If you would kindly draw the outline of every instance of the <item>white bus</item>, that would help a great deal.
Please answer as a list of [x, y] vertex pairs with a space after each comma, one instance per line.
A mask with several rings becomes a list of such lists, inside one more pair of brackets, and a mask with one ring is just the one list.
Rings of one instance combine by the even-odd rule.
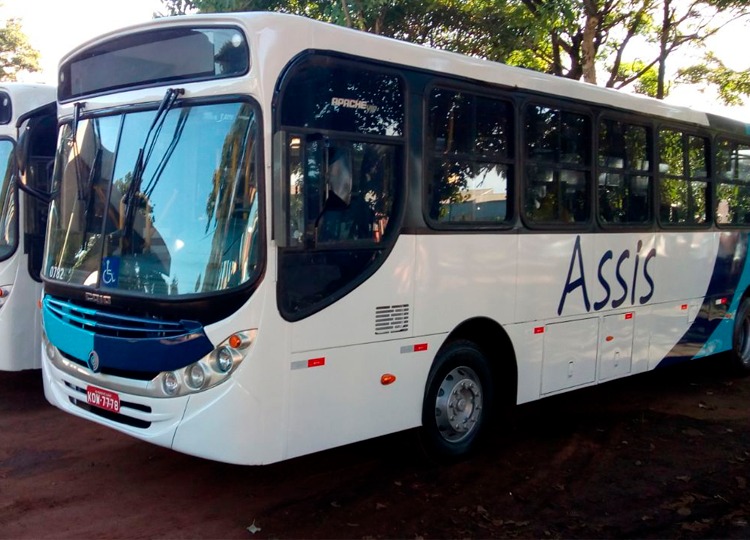
[[[53, 87], [38, 84], [0, 83], [0, 345], [0, 371], [14, 371], [41, 368], [41, 313], [38, 305], [42, 289], [40, 274], [48, 204], [44, 194], [49, 192], [57, 129], [55, 91]], [[20, 131], [21, 140], [16, 139]], [[21, 130], [17, 129], [20, 120]]]
[[748, 370], [750, 304], [747, 300], [747, 234], [750, 229], [750, 178], [745, 161], [750, 143], [744, 124], [659, 102], [286, 15], [248, 13], [163, 19], [103, 35], [68, 54], [60, 64], [58, 95], [60, 129], [43, 274], [43, 375], [47, 400], [66, 411], [153, 443], [193, 455], [240, 464], [265, 464], [417, 426], [434, 453], [454, 457], [472, 450], [484, 431], [503, 428], [489, 418], [494, 410], [731, 349], [738, 367]]

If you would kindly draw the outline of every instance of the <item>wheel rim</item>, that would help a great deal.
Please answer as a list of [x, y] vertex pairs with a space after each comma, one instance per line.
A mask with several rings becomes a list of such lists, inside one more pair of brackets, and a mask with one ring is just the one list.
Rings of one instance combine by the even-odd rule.
[[470, 368], [462, 366], [454, 369], [445, 376], [438, 389], [435, 406], [435, 420], [440, 435], [447, 441], [454, 443], [460, 442], [470, 436], [476, 428], [482, 413], [482, 387], [478, 375]]

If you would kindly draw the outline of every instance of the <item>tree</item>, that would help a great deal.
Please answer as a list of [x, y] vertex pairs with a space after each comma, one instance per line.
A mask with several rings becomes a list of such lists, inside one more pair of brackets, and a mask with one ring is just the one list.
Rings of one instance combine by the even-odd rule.
[[[672, 54], [684, 47], [704, 47], [706, 40], [732, 19], [750, 14], [750, 0], [402, 0], [397, 2], [390, 0], [162, 0], [174, 15], [192, 7], [204, 12], [249, 11], [263, 10], [291, 13], [412, 42], [514, 65], [617, 89], [632, 86], [637, 92], [663, 99], [669, 92], [667, 62]], [[750, 78], [750, 74], [732, 72], [708, 57], [706, 61], [683, 74], [678, 81], [687, 82], [701, 77], [719, 87], [723, 97], [734, 100], [746, 91], [741, 77]], [[651, 44], [650, 52], [633, 59], [632, 49], [635, 42]]]
[[15, 81], [19, 72], [23, 71], [36, 72], [40, 71], [39, 58], [39, 52], [30, 45], [26, 36], [23, 32], [21, 26], [21, 22], [17, 19], [8, 19], [4, 28], [0, 28], [0, 80], [5, 81]]
[[293, 14], [433, 47], [500, 61], [507, 59], [513, 51], [520, 49], [532, 49], [540, 37], [523, 9], [517, 5], [498, 10], [496, 0], [404, 0], [396, 2], [389, 0], [161, 0], [172, 15], [183, 13], [193, 7], [204, 13], [239, 11], [274, 11]]
[[736, 106], [743, 104], [743, 96], [750, 96], [750, 70], [738, 71], [731, 70], [712, 53], [707, 53], [703, 63], [678, 70], [678, 81], [684, 83], [705, 85], [716, 87], [719, 99], [726, 105]]

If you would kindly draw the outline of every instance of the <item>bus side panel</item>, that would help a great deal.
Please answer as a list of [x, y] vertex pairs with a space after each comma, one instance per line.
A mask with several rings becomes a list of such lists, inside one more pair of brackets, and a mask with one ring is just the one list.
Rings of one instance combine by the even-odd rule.
[[[415, 241], [413, 236], [402, 235], [397, 241], [387, 259], [375, 273], [347, 295], [323, 310], [292, 324], [292, 351], [297, 352], [409, 337], [413, 336], [414, 314], [414, 259]], [[341, 322], [353, 321], [348, 325]]]
[[[402, 235], [381, 267], [358, 287], [327, 308], [302, 320], [290, 324], [291, 353], [284, 367], [288, 372], [287, 458], [293, 457], [417, 426], [421, 423], [421, 409], [425, 383], [435, 349], [439, 346], [440, 338], [436, 336], [414, 338], [414, 269], [415, 237]], [[395, 381], [385, 385], [381, 378], [395, 375]]]
[[3, 352], [0, 356], [0, 370], [11, 371], [41, 368], [41, 354], [40, 350], [41, 336], [40, 313], [38, 303], [41, 293], [41, 284], [36, 282], [29, 276], [22, 246], [19, 246], [15, 254], [9, 259], [0, 263], [0, 286], [11, 293], [3, 301], [0, 307], [0, 341], [3, 345]]
[[475, 235], [448, 234], [444, 235], [423, 235], [417, 237], [415, 309], [415, 335], [423, 335], [450, 332], [463, 321], [477, 317], [487, 317], [502, 324], [512, 323], [516, 296], [516, 273], [518, 257], [518, 235], [511, 234]]
[[[421, 422], [422, 401], [425, 383], [432, 359], [441, 341], [439, 335], [426, 338], [382, 342], [292, 354], [289, 393], [290, 419], [288, 429], [288, 454], [284, 457], [289, 458], [418, 426]], [[383, 375], [395, 375], [395, 382], [384, 384]]]
[[720, 233], [710, 232], [659, 233], [656, 249], [657, 253], [652, 266], [656, 302], [653, 307], [649, 353], [649, 369], [653, 369], [665, 359], [684, 360], [692, 358], [709, 337], [703, 332], [688, 334], [693, 324], [705, 324], [706, 315], [704, 311], [719, 253]]

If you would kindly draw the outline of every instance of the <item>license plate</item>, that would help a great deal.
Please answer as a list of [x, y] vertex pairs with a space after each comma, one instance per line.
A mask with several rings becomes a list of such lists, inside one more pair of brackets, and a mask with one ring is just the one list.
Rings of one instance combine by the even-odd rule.
[[118, 413], [120, 412], [120, 404], [119, 395], [113, 392], [89, 385], [86, 390], [88, 404], [111, 412]]

